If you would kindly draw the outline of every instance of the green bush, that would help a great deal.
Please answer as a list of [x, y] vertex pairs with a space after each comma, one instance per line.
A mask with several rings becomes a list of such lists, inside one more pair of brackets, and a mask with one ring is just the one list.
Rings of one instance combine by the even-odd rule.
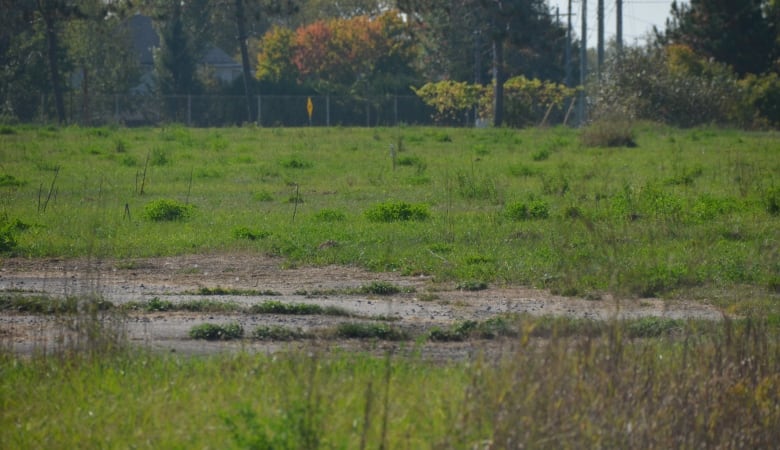
[[422, 221], [430, 218], [430, 213], [427, 206], [423, 204], [414, 204], [399, 201], [395, 202], [388, 202], [377, 204], [365, 211], [365, 215], [370, 221], [377, 222], [416, 221]]
[[244, 333], [243, 327], [237, 323], [232, 323], [224, 325], [205, 323], [192, 327], [190, 330], [189, 335], [192, 339], [215, 340], [226, 340], [239, 339], [243, 337]]
[[159, 199], [147, 203], [144, 208], [144, 215], [147, 219], [158, 222], [165, 221], [169, 221], [184, 220], [190, 217], [194, 209], [192, 205], [182, 203], [175, 200], [167, 199]]
[[524, 202], [520, 201], [508, 204], [505, 208], [504, 212], [507, 217], [516, 221], [540, 219], [545, 219], [549, 217], [549, 207], [548, 203], [540, 199], [536, 199], [528, 202]]

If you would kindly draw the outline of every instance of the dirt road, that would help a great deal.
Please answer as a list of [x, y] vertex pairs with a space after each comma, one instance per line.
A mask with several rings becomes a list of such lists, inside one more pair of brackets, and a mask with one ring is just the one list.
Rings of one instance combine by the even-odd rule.
[[[554, 296], [544, 291], [521, 287], [492, 287], [478, 291], [460, 291], [454, 285], [435, 283], [428, 277], [406, 277], [391, 273], [374, 273], [351, 267], [338, 266], [285, 268], [285, 260], [253, 254], [233, 253], [122, 260], [68, 259], [34, 259], [12, 258], [0, 260], [0, 294], [64, 296], [96, 295], [116, 305], [128, 302], [145, 302], [154, 298], [174, 302], [205, 298], [249, 305], [270, 300], [293, 303], [313, 303], [323, 306], [337, 306], [364, 317], [393, 317], [393, 326], [419, 332], [436, 327], [445, 327], [462, 320], [483, 320], [503, 313], [526, 313], [536, 315], [568, 315], [578, 317], [604, 319], [617, 316], [623, 318], [654, 316], [674, 318], [699, 318], [717, 320], [722, 316], [716, 308], [698, 303], [649, 299], [617, 301], [609, 296], [596, 300]], [[175, 312], [155, 312], [130, 315], [124, 325], [130, 341], [155, 349], [193, 353], [206, 353], [238, 348], [272, 352], [284, 347], [305, 345], [301, 343], [259, 342], [208, 342], [191, 340], [187, 333], [195, 324], [239, 322], [248, 330], [263, 325], [280, 325], [305, 331], [325, 328], [354, 318], [318, 315], [309, 316], [228, 314], [223, 315]], [[52, 344], [55, 338], [56, 320], [42, 316], [3, 313], [0, 317], [0, 340], [20, 352], [30, 352]], [[407, 293], [393, 295], [354, 294], [361, 287], [380, 281], [399, 286]], [[470, 352], [475, 350], [475, 343], [431, 344], [430, 351]], [[251, 295], [196, 295], [200, 288], [218, 288]], [[359, 344], [339, 342], [331, 345], [346, 346]]]

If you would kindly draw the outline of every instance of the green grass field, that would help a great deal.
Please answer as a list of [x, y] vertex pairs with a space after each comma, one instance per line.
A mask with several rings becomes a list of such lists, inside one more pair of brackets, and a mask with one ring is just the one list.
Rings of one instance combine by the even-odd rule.
[[[541, 130], [420, 128], [354, 129], [191, 129], [175, 126], [160, 129], [0, 127], [0, 256], [131, 258], [144, 256], [237, 251], [278, 255], [291, 265], [349, 264], [373, 270], [432, 275], [435, 281], [473, 286], [521, 284], [545, 288], [564, 295], [595, 297], [607, 292], [628, 298], [654, 296], [705, 300], [750, 317], [718, 323], [641, 321], [625, 324], [573, 322], [522, 318], [513, 337], [500, 337], [502, 351], [462, 361], [434, 362], [410, 355], [319, 351], [317, 346], [271, 355], [229, 354], [203, 357], [151, 354], [112, 341], [104, 348], [22, 357], [0, 348], [0, 448], [253, 448], [257, 449], [448, 448], [770, 448], [780, 441], [780, 297], [780, 140], [776, 133], [752, 133], [704, 128], [683, 130], [642, 123], [636, 127], [636, 147], [603, 148], [583, 146], [578, 130], [561, 128]], [[464, 330], [439, 330], [442, 341]], [[404, 342], [414, 356], [416, 342]]]
[[581, 145], [577, 130], [562, 128], [539, 130], [419, 128], [366, 129], [260, 129], [256, 128], [192, 129], [175, 126], [159, 129], [4, 128], [0, 138], [0, 215], [15, 244], [4, 252], [31, 257], [58, 256], [130, 257], [247, 250], [283, 256], [292, 264], [351, 264], [381, 271], [434, 275], [436, 279], [531, 285], [574, 296], [609, 291], [628, 296], [673, 296], [677, 292], [736, 301], [734, 286], [756, 298], [776, 295], [780, 282], [778, 249], [780, 234], [780, 141], [776, 133], [751, 133], [710, 129], [677, 130], [649, 124], [637, 126], [636, 148], [592, 148]]

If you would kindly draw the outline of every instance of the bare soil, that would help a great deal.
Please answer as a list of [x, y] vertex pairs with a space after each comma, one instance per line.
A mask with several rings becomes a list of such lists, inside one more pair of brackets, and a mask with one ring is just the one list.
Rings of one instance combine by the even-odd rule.
[[[352, 267], [337, 266], [317, 267], [286, 267], [286, 260], [255, 254], [232, 253], [120, 260], [106, 259], [35, 259], [11, 258], [0, 260], [0, 293], [62, 297], [80, 295], [97, 295], [116, 305], [131, 301], [144, 302], [154, 298], [175, 302], [206, 298], [250, 305], [271, 300], [294, 303], [313, 303], [323, 306], [337, 306], [365, 317], [394, 317], [393, 326], [418, 334], [435, 327], [443, 328], [462, 320], [484, 320], [503, 313], [526, 313], [536, 315], [562, 315], [599, 319], [653, 316], [677, 318], [721, 319], [721, 312], [712, 306], [689, 301], [667, 301], [653, 298], [645, 299], [618, 300], [606, 295], [597, 300], [555, 296], [545, 291], [517, 286], [500, 286], [478, 291], [461, 291], [453, 284], [435, 283], [428, 276], [410, 277], [392, 273], [375, 273]], [[157, 350], [191, 353], [210, 353], [232, 349], [272, 352], [285, 348], [315, 345], [348, 349], [392, 345], [352, 341], [330, 342], [272, 342], [249, 340], [237, 342], [211, 342], [189, 339], [188, 332], [195, 324], [240, 322], [247, 331], [262, 325], [280, 325], [305, 331], [324, 329], [355, 318], [316, 315], [308, 316], [155, 312], [131, 314], [122, 325], [131, 342]], [[7, 313], [0, 314], [0, 342], [17, 352], [28, 353], [41, 350], [56, 344], [60, 324], [54, 317]], [[424, 352], [449, 356], [466, 355], [496, 343], [467, 342], [463, 343], [424, 343]], [[376, 281], [389, 282], [413, 292], [387, 296], [349, 293]], [[249, 291], [264, 294], [203, 296], [193, 294], [203, 287]]]

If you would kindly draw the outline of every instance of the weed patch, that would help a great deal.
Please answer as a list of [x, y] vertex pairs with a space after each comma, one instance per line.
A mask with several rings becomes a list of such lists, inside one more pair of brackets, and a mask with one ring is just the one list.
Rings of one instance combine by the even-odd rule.
[[244, 239], [253, 241], [263, 239], [268, 237], [272, 234], [269, 231], [263, 230], [254, 229], [244, 226], [233, 228], [231, 235], [236, 239]]
[[244, 333], [244, 329], [239, 323], [233, 323], [222, 325], [207, 323], [193, 326], [190, 330], [189, 333], [190, 338], [194, 339], [211, 340], [230, 340], [243, 338]]
[[588, 147], [636, 147], [635, 135], [632, 124], [625, 120], [600, 120], [589, 125], [582, 130], [580, 134], [580, 139], [583, 144]]
[[264, 326], [256, 327], [252, 332], [252, 338], [257, 340], [276, 341], [287, 341], [296, 340], [311, 339], [315, 337], [313, 333], [307, 332], [300, 329], [296, 329], [275, 325], [273, 326]]
[[407, 340], [409, 338], [406, 333], [393, 327], [383, 323], [378, 324], [370, 323], [351, 322], [339, 324], [336, 328], [335, 335], [340, 338], [353, 339], [373, 339], [395, 341]]

